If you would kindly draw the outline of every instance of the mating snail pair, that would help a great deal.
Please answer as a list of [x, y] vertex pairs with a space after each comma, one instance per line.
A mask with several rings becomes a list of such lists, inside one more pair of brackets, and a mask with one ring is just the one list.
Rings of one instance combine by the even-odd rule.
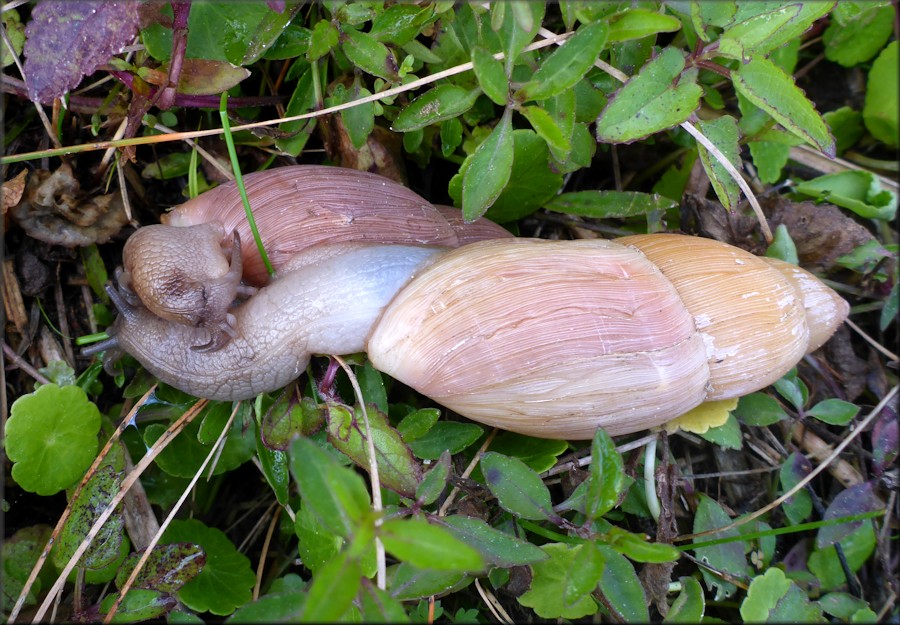
[[[280, 388], [303, 373], [312, 354], [346, 354], [365, 351], [375, 367], [471, 420], [544, 438], [589, 439], [598, 426], [617, 436], [665, 423], [705, 401], [742, 396], [771, 384], [830, 337], [847, 316], [848, 304], [810, 273], [784, 262], [759, 257], [717, 241], [677, 235], [639, 235], [615, 240], [551, 241], [513, 238], [489, 221], [464, 224], [457, 211], [436, 207], [404, 187], [374, 174], [316, 166], [294, 166], [249, 175], [244, 178], [263, 242], [279, 275], [270, 285], [249, 233], [235, 185], [224, 185], [184, 204], [168, 216], [168, 225], [142, 228], [126, 243], [122, 293], [111, 290], [120, 312], [108, 342], [131, 354], [163, 382], [195, 395], [218, 400], [245, 399]], [[259, 290], [239, 285], [240, 274]], [[231, 309], [235, 295], [249, 297]]]

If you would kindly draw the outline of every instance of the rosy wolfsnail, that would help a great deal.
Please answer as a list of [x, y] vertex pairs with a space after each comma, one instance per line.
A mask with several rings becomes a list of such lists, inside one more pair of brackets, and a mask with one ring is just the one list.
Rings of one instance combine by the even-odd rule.
[[[785, 263], [757, 257], [721, 242], [678, 235], [644, 235], [609, 241], [487, 240], [448, 250], [447, 246], [344, 242], [314, 245], [282, 263], [278, 278], [233, 309], [228, 339], [203, 352], [193, 348], [213, 343], [215, 328], [163, 318], [110, 288], [121, 314], [110, 331], [115, 342], [163, 381], [197, 396], [223, 400], [245, 399], [283, 386], [303, 373], [311, 354], [344, 354], [365, 351], [375, 367], [470, 419], [514, 431], [547, 438], [588, 439], [599, 425], [615, 436], [659, 425], [706, 401], [740, 396], [769, 385], [790, 369], [803, 355], [824, 343], [847, 315], [847, 304], [811, 274]], [[142, 259], [133, 259], [129, 272], [134, 283]]]

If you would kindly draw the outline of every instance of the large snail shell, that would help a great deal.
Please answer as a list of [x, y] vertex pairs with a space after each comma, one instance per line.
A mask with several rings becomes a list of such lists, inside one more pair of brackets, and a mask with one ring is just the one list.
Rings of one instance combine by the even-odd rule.
[[[367, 350], [374, 366], [469, 418], [505, 429], [548, 438], [589, 439], [598, 425], [614, 435], [656, 426], [683, 413], [707, 399], [734, 397], [765, 387], [788, 371], [810, 347], [804, 303], [831, 300], [834, 314], [812, 333], [817, 337], [829, 336], [846, 315], [846, 304], [817, 281], [785, 277], [781, 269], [725, 243], [676, 235], [651, 235], [610, 241], [542, 241], [521, 239], [480, 242], [452, 251], [419, 275], [395, 297], [369, 339]], [[794, 285], [807, 282], [812, 293], [799, 293]]]
[[[463, 223], [459, 209], [438, 208], [408, 188], [376, 174], [343, 168], [311, 165], [299, 165], [246, 174], [243, 179], [263, 244], [276, 270], [298, 252], [321, 243], [336, 244], [349, 242], [432, 245], [454, 247], [474, 239], [511, 237], [505, 229], [484, 219], [470, 225]], [[222, 223], [226, 234], [236, 230], [242, 243], [243, 273], [245, 282], [257, 286], [267, 284], [268, 277], [254, 241], [236, 184], [224, 184], [180, 205], [162, 218], [165, 224], [173, 226], [188, 226], [211, 222]]]

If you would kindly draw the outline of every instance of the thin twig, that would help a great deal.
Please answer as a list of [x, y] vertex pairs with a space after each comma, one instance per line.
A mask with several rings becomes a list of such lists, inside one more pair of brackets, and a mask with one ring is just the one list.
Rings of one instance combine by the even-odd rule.
[[38, 371], [29, 363], [15, 352], [5, 341], [3, 344], [3, 353], [8, 358], [21, 370], [26, 373], [39, 383], [44, 384], [49, 384], [51, 381], [45, 376]]
[[[469, 464], [460, 477], [464, 479], [469, 477], [480, 460], [483, 454], [487, 449], [499, 431], [497, 428], [494, 428], [485, 441], [474, 455]], [[460, 490], [458, 486], [455, 486], [442, 505], [438, 512], [438, 516], [444, 516]]]

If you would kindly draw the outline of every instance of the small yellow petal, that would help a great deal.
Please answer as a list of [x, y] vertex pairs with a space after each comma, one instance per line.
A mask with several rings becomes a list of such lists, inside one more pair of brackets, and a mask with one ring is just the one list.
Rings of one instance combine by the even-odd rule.
[[738, 398], [733, 398], [722, 400], [705, 402], [677, 418], [664, 424], [666, 431], [672, 433], [679, 429], [698, 434], [704, 434], [709, 429], [723, 425], [726, 421], [730, 412], [735, 409], [738, 403]]

